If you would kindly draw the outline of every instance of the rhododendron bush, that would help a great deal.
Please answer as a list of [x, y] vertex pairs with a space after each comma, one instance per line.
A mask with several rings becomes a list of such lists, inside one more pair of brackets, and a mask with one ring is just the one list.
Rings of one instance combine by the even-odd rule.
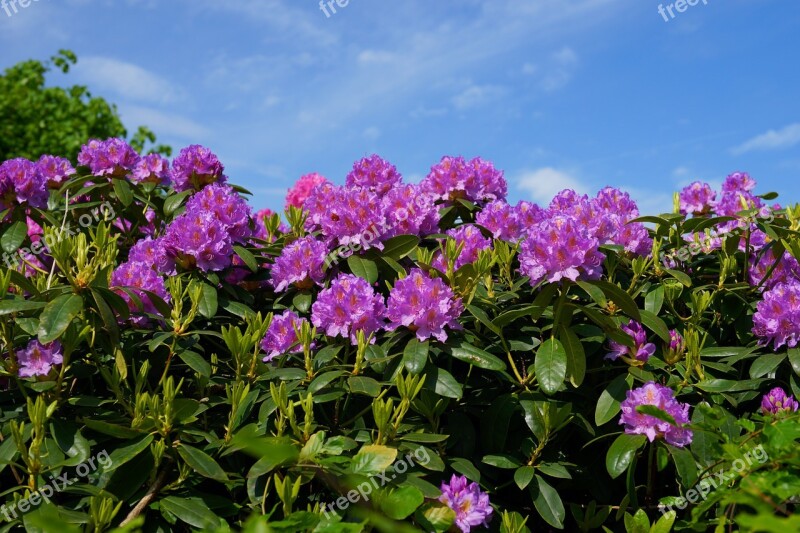
[[591, 197], [565, 189], [547, 205], [508, 202], [503, 172], [482, 158], [444, 157], [419, 184], [407, 184], [393, 165], [376, 155], [358, 161], [340, 186], [317, 174], [304, 175], [288, 193], [284, 215], [250, 209], [245, 191], [228, 179], [222, 162], [205, 146], [186, 147], [171, 162], [156, 154], [141, 156], [120, 139], [87, 142], [74, 161], [46, 156], [37, 161], [14, 159], [0, 164], [0, 244], [4, 249], [0, 309], [0, 472], [3, 527], [50, 531], [146, 530], [263, 531], [592, 531], [797, 531], [800, 487], [800, 378], [800, 208], [771, 204], [774, 194], [759, 195], [749, 174], [731, 174], [720, 191], [696, 182], [676, 196], [674, 213], [644, 217], [628, 194], [609, 186]]

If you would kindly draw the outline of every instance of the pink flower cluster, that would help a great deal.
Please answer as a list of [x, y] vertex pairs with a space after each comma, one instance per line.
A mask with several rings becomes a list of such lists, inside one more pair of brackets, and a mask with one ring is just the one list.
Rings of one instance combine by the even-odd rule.
[[298, 208], [302, 208], [309, 197], [317, 186], [322, 184], [329, 183], [325, 177], [316, 173], [311, 173], [303, 176], [298, 180], [292, 188], [290, 188], [286, 197], [286, 206], [287, 210], [291, 206]]

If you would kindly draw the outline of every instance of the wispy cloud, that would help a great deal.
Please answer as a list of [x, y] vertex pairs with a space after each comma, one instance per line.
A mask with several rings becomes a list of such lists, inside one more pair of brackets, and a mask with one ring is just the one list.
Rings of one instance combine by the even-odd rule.
[[542, 204], [548, 204], [557, 193], [565, 189], [571, 189], [583, 194], [591, 192], [591, 187], [573, 174], [567, 171], [556, 169], [552, 167], [545, 167], [540, 169], [525, 171], [521, 172], [514, 182], [517, 188], [524, 191], [529, 194], [530, 199]]
[[137, 65], [109, 57], [90, 56], [80, 58], [74, 69], [76, 77], [97, 92], [109, 92], [113, 95], [128, 100], [139, 102], [166, 104], [174, 102], [184, 97], [184, 91], [168, 80], [148, 70]]
[[141, 125], [146, 125], [152, 130], [158, 133], [160, 140], [172, 138], [188, 143], [204, 143], [211, 136], [212, 132], [209, 128], [190, 119], [173, 113], [167, 113], [151, 108], [133, 105], [120, 105], [120, 114], [127, 127], [132, 129]]
[[731, 149], [731, 152], [735, 155], [740, 155], [752, 151], [775, 150], [790, 148], [800, 143], [800, 123], [794, 123], [778, 130], [770, 130], [752, 138], [740, 145]]
[[451, 99], [453, 104], [458, 110], [463, 110], [487, 104], [499, 99], [505, 92], [503, 88], [495, 85], [471, 85], [463, 91]]

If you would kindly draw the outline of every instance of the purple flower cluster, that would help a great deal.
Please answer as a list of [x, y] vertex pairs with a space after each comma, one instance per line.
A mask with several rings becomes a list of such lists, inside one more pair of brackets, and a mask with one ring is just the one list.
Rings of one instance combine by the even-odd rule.
[[763, 282], [762, 288], [769, 289], [780, 283], [793, 283], [800, 282], [800, 263], [792, 256], [788, 252], [784, 252], [771, 274], [766, 277], [776, 260], [773, 250], [771, 248], [762, 254], [757, 254], [750, 258], [749, 279], [751, 286], [758, 286]]
[[599, 279], [602, 273], [602, 263], [605, 257], [598, 249], [599, 241], [589, 233], [589, 229], [571, 216], [557, 215], [544, 220], [534, 227], [529, 229], [529, 236], [522, 244], [520, 254], [520, 271], [530, 278], [530, 284], [535, 285], [544, 280], [554, 283], [566, 279], [573, 281], [581, 279]]
[[788, 413], [797, 412], [800, 407], [797, 400], [791, 395], [786, 393], [781, 387], [775, 387], [767, 394], [762, 397], [761, 406], [763, 414], [777, 414], [781, 412], [786, 412]]
[[[314, 194], [326, 191], [326, 198], [315, 206], [316, 198], [311, 203], [315, 210], [311, 212], [306, 224], [312, 227], [317, 224], [328, 245], [332, 247], [353, 245], [357, 244], [362, 246], [366, 249], [373, 247], [382, 248], [380, 242], [373, 239], [367, 239], [366, 234], [376, 235], [380, 238], [387, 237], [378, 229], [384, 226], [384, 220], [380, 196], [364, 188], [356, 187], [333, 187], [329, 189], [317, 188]], [[308, 202], [305, 207], [310, 207]]]
[[382, 297], [374, 291], [367, 281], [351, 274], [341, 274], [332, 281], [330, 287], [321, 292], [312, 307], [312, 322], [315, 327], [323, 329], [328, 337], [334, 337], [339, 336], [350, 339], [353, 344], [357, 343], [356, 332], [361, 331], [367, 336], [383, 328], [386, 311]]
[[361, 187], [366, 188], [380, 196], [384, 195], [396, 186], [400, 185], [402, 178], [395, 166], [377, 155], [372, 155], [355, 163], [352, 170], [346, 177], [346, 185], [350, 187]]
[[460, 299], [456, 298], [452, 290], [439, 278], [433, 279], [421, 269], [414, 268], [410, 271], [407, 277], [397, 281], [389, 295], [387, 315], [390, 324], [387, 329], [394, 330], [402, 326], [416, 333], [417, 337], [421, 342], [433, 337], [444, 343], [448, 337], [444, 327], [456, 330], [463, 329], [457, 319], [463, 311], [463, 305]]
[[53, 366], [63, 363], [62, 345], [57, 341], [47, 344], [42, 344], [36, 339], [30, 341], [25, 349], [21, 350], [16, 353], [17, 359], [19, 366], [19, 376], [24, 377], [45, 376], [49, 374]]
[[[290, 309], [279, 315], [274, 316], [261, 345], [263, 351], [267, 353], [263, 360], [268, 362], [281, 355], [287, 353], [292, 347], [298, 343], [297, 331], [302, 327], [302, 324], [307, 322], [306, 318], [301, 318]], [[302, 350], [302, 346], [298, 346], [292, 351], [297, 352]]]
[[276, 258], [271, 270], [271, 284], [277, 292], [286, 291], [292, 284], [300, 289], [309, 289], [315, 284], [322, 285], [324, 278], [324, 270], [328, 249], [324, 243], [311, 236], [306, 236], [295, 241], [284, 247], [280, 256]]
[[785, 345], [791, 348], [795, 348], [800, 340], [800, 283], [794, 282], [790, 283], [779, 283], [763, 293], [763, 300], [757, 304], [757, 310], [753, 317], [753, 334], [760, 338], [760, 342], [765, 345], [772, 342], [776, 350]]
[[488, 494], [481, 491], [477, 482], [470, 483], [465, 476], [458, 476], [453, 474], [449, 483], [442, 483], [440, 488], [442, 493], [439, 500], [456, 513], [455, 525], [464, 533], [469, 533], [473, 527], [487, 527], [492, 517], [493, 510], [491, 506]]
[[381, 199], [381, 205], [386, 231], [382, 237], [386, 239], [399, 235], [409, 235], [422, 236], [438, 232], [439, 213], [433, 199], [429, 195], [422, 193], [417, 185], [400, 185], [392, 188]]
[[[476, 261], [481, 251], [491, 249], [492, 243], [490, 240], [483, 236], [480, 230], [477, 226], [470, 224], [465, 224], [458, 227], [447, 231], [447, 235], [455, 240], [458, 245], [464, 245], [455, 263], [455, 271], [467, 264], [470, 264]], [[440, 251], [433, 261], [433, 266], [443, 272], [447, 272], [447, 263], [445, 258]]]
[[207, 186], [193, 195], [186, 205], [186, 212], [208, 212], [221, 222], [234, 242], [243, 243], [253, 234], [250, 227], [251, 209], [243, 197], [236, 192], [232, 187], [215, 183]]
[[523, 207], [521, 201], [516, 208], [508, 204], [505, 201], [499, 200], [488, 204], [476, 215], [476, 223], [491, 231], [494, 238], [509, 241], [515, 241], [521, 238], [523, 234], [523, 229], [526, 225], [520, 212], [524, 210], [526, 218], [532, 204], [527, 204]]
[[37, 164], [23, 158], [17, 158], [3, 162], [0, 166], [0, 211], [7, 209], [17, 204], [26, 203], [30, 206], [38, 208], [46, 208], [49, 195], [47, 185], [47, 180], [41, 172]]
[[[164, 279], [153, 269], [152, 264], [129, 259], [129, 261], [121, 264], [114, 270], [111, 276], [110, 285], [126, 302], [131, 312], [140, 316], [131, 316], [131, 323], [140, 326], [146, 326], [150, 322], [148, 318], [139, 313], [154, 315], [160, 314], [146, 291], [150, 292], [167, 302], [170, 299], [165, 286]], [[140, 309], [134, 300], [123, 288], [131, 290], [141, 302], [142, 308]]]
[[632, 338], [635, 346], [632, 348], [626, 345], [618, 343], [614, 341], [610, 341], [611, 352], [607, 354], [606, 359], [615, 360], [622, 357], [622, 359], [630, 364], [639, 364], [647, 362], [655, 351], [655, 345], [647, 342], [647, 335], [642, 325], [634, 320], [630, 320], [629, 324], [621, 326], [621, 330]]
[[286, 197], [286, 206], [287, 210], [291, 206], [298, 208], [303, 207], [306, 201], [311, 195], [315, 188], [319, 185], [330, 183], [324, 176], [316, 173], [311, 173], [303, 176], [298, 180], [292, 188], [290, 188]]
[[134, 168], [130, 176], [130, 180], [135, 183], [150, 183], [168, 185], [170, 181], [170, 164], [168, 160], [158, 154], [148, 154], [140, 159]]
[[123, 139], [112, 138], [104, 141], [92, 140], [82, 147], [78, 157], [78, 164], [89, 168], [93, 175], [120, 178], [125, 176], [135, 168], [140, 158], [136, 151]]
[[437, 200], [451, 202], [457, 199], [464, 199], [477, 203], [484, 203], [496, 200], [505, 200], [507, 193], [507, 184], [503, 176], [503, 172], [496, 169], [492, 163], [477, 157], [469, 161], [460, 156], [456, 157], [444, 156], [440, 162], [432, 167], [430, 172], [420, 184], [423, 191], [431, 195]]
[[[651, 381], [641, 387], [627, 392], [625, 400], [621, 402], [622, 415], [619, 423], [624, 425], [624, 431], [628, 434], [645, 434], [651, 443], [657, 438], [663, 438], [667, 443], [677, 447], [683, 447], [691, 443], [693, 435], [692, 431], [682, 426], [689, 423], [689, 405], [681, 403], [675, 400], [673, 391], [669, 388]], [[636, 408], [644, 405], [653, 406], [671, 416], [677, 425], [672, 424], [654, 416], [638, 412]]]
[[696, 181], [683, 189], [679, 192], [680, 210], [681, 214], [688, 214], [703, 215], [709, 213], [715, 204], [716, 197], [716, 193], [709, 184]]
[[49, 188], [58, 188], [71, 176], [75, 175], [76, 172], [69, 160], [61, 157], [46, 155], [42, 155], [37, 163], [38, 170], [46, 181]]
[[199, 145], [191, 145], [181, 150], [178, 156], [173, 160], [171, 176], [174, 190], [178, 191], [199, 190], [212, 183], [224, 183], [227, 179], [223, 173], [225, 168], [216, 155], [207, 148]]

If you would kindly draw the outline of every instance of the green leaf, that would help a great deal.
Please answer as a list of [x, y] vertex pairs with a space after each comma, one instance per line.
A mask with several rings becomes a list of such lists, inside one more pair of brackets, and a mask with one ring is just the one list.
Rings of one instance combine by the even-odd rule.
[[27, 224], [21, 221], [17, 221], [10, 226], [3, 234], [0, 238], [0, 245], [5, 252], [11, 254], [18, 250], [27, 236]]
[[599, 307], [605, 309], [607, 305], [607, 300], [603, 291], [597, 286], [592, 284], [585, 281], [578, 281], [577, 284], [586, 291], [593, 300], [597, 303]]
[[613, 442], [606, 455], [606, 468], [612, 478], [617, 478], [628, 468], [639, 449], [645, 444], [647, 437], [643, 435], [636, 435], [622, 434]]
[[351, 464], [351, 471], [357, 474], [361, 474], [369, 476], [385, 472], [394, 462], [398, 453], [397, 449], [379, 445], [364, 445], [353, 458]]
[[238, 256], [252, 272], [258, 272], [258, 263], [254, 255], [250, 251], [245, 248], [237, 245], [233, 247], [235, 252]]
[[645, 310], [656, 315], [659, 314], [663, 305], [665, 290], [663, 285], [658, 285], [645, 296]]
[[47, 302], [40, 302], [21, 299], [8, 299], [0, 301], [0, 316], [2, 316], [14, 313], [40, 309], [46, 306]]
[[563, 344], [567, 359], [567, 375], [571, 384], [577, 388], [583, 383], [586, 371], [586, 356], [581, 341], [573, 331], [568, 327], [562, 325], [560, 328], [560, 338]]
[[402, 362], [408, 372], [415, 375], [419, 375], [421, 373], [428, 361], [429, 345], [429, 341], [420, 342], [415, 336], [407, 344], [404, 350]]
[[468, 305], [467, 310], [485, 326], [491, 331], [499, 336], [502, 336], [502, 330], [491, 321], [488, 316], [486, 312], [481, 308], [474, 305]]
[[188, 351], [183, 351], [177, 353], [178, 357], [194, 371], [204, 377], [210, 377], [212, 372], [212, 368], [209, 362], [201, 355], [195, 352], [186, 350]]
[[131, 460], [148, 448], [154, 437], [151, 433], [129, 444], [116, 449], [109, 455], [109, 459], [110, 465], [103, 470], [107, 472], [113, 471]]
[[361, 376], [353, 376], [348, 379], [348, 384], [351, 392], [359, 394], [364, 394], [373, 397], [377, 397], [381, 391], [381, 384], [372, 378]]
[[514, 480], [518, 487], [522, 490], [526, 488], [534, 478], [535, 470], [532, 466], [527, 466], [527, 465], [519, 468], [515, 471], [514, 476]]
[[589, 283], [596, 286], [601, 289], [608, 299], [612, 300], [615, 304], [618, 307], [630, 317], [637, 321], [641, 321], [640, 313], [637, 305], [628, 293], [614, 284], [604, 281], [590, 281]]
[[618, 375], [602, 392], [596, 406], [595, 413], [595, 425], [601, 426], [613, 419], [620, 411], [620, 404], [625, 399], [626, 393], [629, 390], [628, 375]]
[[464, 341], [457, 347], [451, 348], [451, 353], [454, 358], [484, 369], [502, 371], [506, 369], [505, 363], [497, 357]]
[[220, 465], [210, 456], [201, 450], [185, 444], [181, 443], [177, 450], [180, 455], [188, 465], [202, 476], [220, 481], [228, 481], [227, 475]]
[[412, 486], [403, 486], [393, 490], [385, 497], [381, 500], [381, 508], [386, 515], [395, 520], [403, 520], [412, 514], [423, 504], [425, 499], [423, 493], [418, 489]]
[[202, 283], [201, 286], [202, 289], [199, 304], [199, 313], [206, 318], [212, 318], [216, 315], [218, 307], [218, 297], [216, 288], [206, 283]]
[[671, 341], [669, 329], [664, 321], [652, 312], [645, 310], [640, 310], [641, 319], [641, 323], [649, 329], [658, 335], [661, 339], [667, 343]]
[[41, 314], [38, 333], [39, 342], [46, 344], [58, 339], [65, 331], [70, 324], [83, 310], [83, 301], [81, 297], [74, 294], [65, 294], [48, 303]]
[[482, 462], [489, 465], [502, 469], [515, 469], [521, 466], [520, 461], [509, 455], [487, 455], [483, 457]]
[[800, 349], [796, 348], [788, 350], [788, 357], [793, 370], [796, 375], [800, 377]]
[[683, 272], [675, 270], [669, 269], [665, 269], [665, 271], [682, 284], [687, 287], [691, 287], [692, 283], [691, 279], [688, 275]]
[[417, 246], [419, 242], [418, 237], [411, 235], [398, 235], [385, 242], [381, 255], [392, 259], [398, 261], [411, 253]]
[[750, 377], [754, 379], [763, 377], [772, 372], [786, 359], [787, 355], [785, 352], [780, 354], [769, 354], [761, 355], [753, 361], [753, 363], [750, 368]]
[[556, 393], [563, 383], [566, 377], [567, 367], [567, 355], [562, 344], [558, 339], [551, 338], [544, 341], [539, 347], [536, 354], [534, 365], [537, 379], [542, 391], [546, 394], [551, 395]]
[[[558, 529], [563, 529], [563, 523], [565, 516], [565, 509], [562, 501], [557, 491], [551, 486], [540, 476], [536, 475], [535, 477], [537, 484], [534, 499], [534, 506], [544, 520], [552, 526]], [[532, 485], [532, 493], [534, 486]]]
[[353, 274], [366, 280], [371, 284], [375, 283], [378, 279], [378, 271], [376, 263], [372, 260], [366, 259], [356, 255], [351, 255], [347, 260], [348, 266]]
[[459, 382], [446, 370], [430, 365], [426, 369], [425, 373], [427, 376], [426, 383], [429, 387], [432, 383], [435, 392], [441, 396], [459, 400], [463, 395], [463, 389]]
[[130, 186], [126, 180], [122, 179], [113, 179], [112, 181], [114, 190], [118, 200], [122, 203], [124, 207], [128, 207], [134, 200], [134, 196]]
[[636, 412], [642, 414], [648, 415], [670, 424], [674, 426], [677, 426], [675, 419], [670, 415], [664, 411], [653, 405], [637, 405], [636, 408]]
[[437, 502], [433, 502], [425, 505], [415, 513], [415, 521], [422, 527], [425, 532], [443, 533], [449, 530], [454, 523], [456, 516], [454, 511], [444, 504]]
[[159, 501], [159, 505], [162, 511], [166, 511], [174, 515], [182, 521], [196, 528], [203, 530], [216, 531], [221, 523], [221, 519], [209, 509], [208, 504], [199, 498], [182, 498], [175, 496], [169, 496]]
[[182, 204], [185, 199], [195, 191], [191, 190], [168, 196], [164, 202], [163, 211], [166, 216], [171, 216]]
[[654, 524], [649, 533], [670, 533], [671, 531], [677, 515], [675, 511], [669, 511], [663, 514], [659, 520]]

